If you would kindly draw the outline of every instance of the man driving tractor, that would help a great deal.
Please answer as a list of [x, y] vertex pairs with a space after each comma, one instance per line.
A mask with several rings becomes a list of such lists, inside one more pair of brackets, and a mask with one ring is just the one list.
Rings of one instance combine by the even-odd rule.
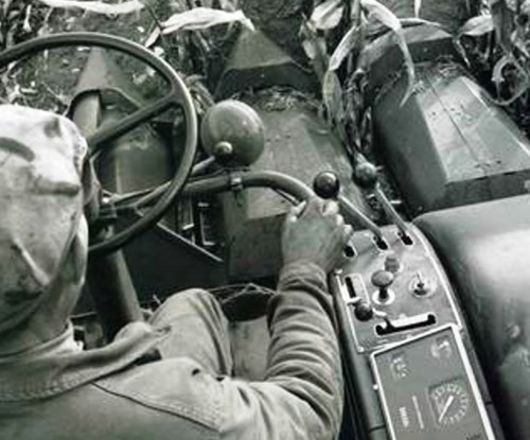
[[339, 431], [343, 403], [341, 365], [333, 321], [332, 300], [327, 290], [326, 275], [338, 262], [352, 229], [344, 223], [336, 204], [315, 199], [292, 209], [286, 218], [282, 239], [283, 265], [278, 284], [278, 293], [269, 301], [267, 314], [271, 336], [266, 379], [258, 383], [231, 377], [232, 365], [227, 319], [215, 298], [203, 290], [184, 291], [168, 299], [147, 323], [137, 322], [125, 326], [112, 343], [100, 349], [83, 350], [74, 338], [70, 318], [84, 282], [87, 257], [88, 230], [83, 211], [82, 167], [88, 147], [74, 124], [58, 115], [22, 107], [0, 106], [0, 380], [0, 438], [5, 439], [212, 439], [333, 439]]

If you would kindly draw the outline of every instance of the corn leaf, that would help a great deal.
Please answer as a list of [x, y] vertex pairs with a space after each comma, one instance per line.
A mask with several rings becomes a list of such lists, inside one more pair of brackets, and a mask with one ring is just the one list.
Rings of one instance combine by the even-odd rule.
[[414, 15], [417, 19], [420, 15], [421, 8], [422, 6], [422, 0], [414, 0]]
[[361, 30], [361, 26], [354, 24], [348, 31], [341, 40], [334, 51], [330, 58], [328, 70], [332, 71], [336, 71], [340, 67], [344, 60], [352, 51], [358, 47], [361, 39], [360, 37], [362, 33]]
[[493, 69], [492, 74], [492, 80], [496, 86], [497, 90], [499, 90], [501, 85], [505, 80], [503, 74], [504, 69], [509, 65], [513, 63], [513, 57], [510, 55], [504, 55], [497, 61]]
[[408, 85], [404, 95], [400, 104], [401, 106], [405, 104], [414, 92], [416, 81], [415, 69], [413, 60], [409, 50], [405, 39], [402, 33], [402, 30], [397, 30], [395, 34], [397, 41], [402, 53], [407, 74]]
[[516, 31], [512, 35], [512, 42], [515, 48], [517, 48], [526, 59], [530, 59], [530, 54], [528, 50], [528, 46], [530, 42], [524, 33], [524, 29], [522, 33], [519, 25]]
[[145, 46], [149, 47], [153, 46], [161, 35], [176, 33], [182, 31], [191, 31], [202, 30], [219, 25], [228, 24], [238, 22], [254, 32], [255, 29], [251, 20], [247, 18], [241, 10], [233, 11], [228, 11], [203, 7], [198, 7], [183, 12], [177, 13], [173, 15], [159, 26], [153, 30], [144, 43]]
[[396, 31], [402, 29], [401, 23], [399, 19], [392, 11], [382, 4], [375, 0], [361, 0], [361, 4], [362, 8], [368, 12], [368, 19], [374, 19], [381, 23], [390, 29]]
[[310, 19], [316, 29], [323, 30], [329, 30], [337, 27], [341, 20], [344, 12], [344, 5], [342, 0], [328, 0], [316, 7], [313, 12]]
[[233, 12], [233, 11], [237, 10], [237, 4], [238, 4], [237, 0], [220, 0], [219, 5], [221, 10], [229, 11]]
[[521, 5], [520, 8], [520, 13], [526, 15], [530, 15], [530, 0], [524, 0]]
[[511, 42], [510, 37], [514, 28], [512, 12], [508, 4], [505, 0], [490, 0], [490, 4], [497, 44], [506, 52], [511, 52]]
[[477, 37], [492, 32], [494, 29], [494, 25], [492, 16], [488, 14], [489, 15], [480, 15], [472, 18], [467, 21], [460, 29], [457, 34], [457, 37], [460, 37], [464, 35], [469, 36]]
[[400, 18], [400, 20], [402, 27], [408, 27], [424, 25], [433, 26], [438, 27], [443, 29], [443, 26], [438, 22], [431, 21], [420, 18], [413, 17], [410, 17], [406, 18]]
[[492, 80], [496, 87], [498, 96], [500, 94], [501, 88], [501, 84], [505, 82], [504, 71], [507, 67], [513, 68], [517, 75], [511, 75], [510, 84], [511, 94], [512, 96], [507, 99], [501, 100], [498, 99], [494, 101], [499, 105], [504, 106], [511, 105], [525, 93], [527, 92], [530, 86], [530, 78], [525, 68], [514, 58], [512, 54], [506, 54], [498, 60], [494, 67], [492, 74]]
[[351, 21], [355, 24], [360, 25], [362, 21], [362, 13], [361, 0], [352, 0], [351, 11]]
[[323, 81], [323, 78], [329, 64], [329, 60], [325, 38], [319, 35], [314, 25], [311, 21], [303, 21], [300, 32], [303, 39], [302, 45], [306, 54], [311, 61], [312, 66], [320, 81]]
[[416, 81], [414, 63], [402, 31], [402, 24], [398, 17], [389, 9], [377, 1], [375, 0], [361, 0], [361, 5], [368, 13], [368, 18], [377, 20], [378, 21], [393, 31], [397, 42], [401, 50], [403, 56], [408, 78], [408, 85], [401, 103], [402, 106], [410, 97], [414, 91]]
[[324, 77], [322, 91], [323, 101], [328, 113], [328, 118], [337, 125], [341, 124], [344, 119], [344, 105], [340, 81], [336, 73], [328, 70]]
[[214, 26], [239, 22], [251, 30], [255, 29], [250, 19], [247, 18], [241, 10], [231, 12], [218, 9], [214, 9], [202, 7], [199, 7], [172, 15], [169, 19], [162, 23], [163, 28], [162, 33], [169, 34], [185, 30], [203, 30]]
[[156, 27], [147, 38], [144, 43], [145, 46], [149, 48], [153, 46], [157, 41], [161, 34], [162, 30], [158, 27]]
[[495, 103], [500, 106], [508, 106], [512, 104], [524, 95], [528, 90], [530, 86], [530, 79], [528, 75], [524, 74], [524, 75], [520, 76], [517, 81], [512, 91], [512, 96], [506, 99], [502, 100], [496, 99]]
[[80, 9], [100, 14], [115, 15], [127, 14], [141, 10], [145, 6], [138, 0], [131, 0], [120, 3], [108, 3], [100, 1], [87, 1], [65, 0], [38, 0], [42, 3], [52, 8], [73, 9]]

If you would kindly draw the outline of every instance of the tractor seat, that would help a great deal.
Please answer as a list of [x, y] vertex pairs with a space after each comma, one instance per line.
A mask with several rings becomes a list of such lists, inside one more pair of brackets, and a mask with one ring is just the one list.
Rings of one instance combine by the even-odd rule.
[[485, 374], [504, 429], [510, 438], [530, 440], [530, 195], [516, 197], [428, 213], [416, 219], [415, 223], [425, 234], [433, 245], [447, 272], [468, 320]]

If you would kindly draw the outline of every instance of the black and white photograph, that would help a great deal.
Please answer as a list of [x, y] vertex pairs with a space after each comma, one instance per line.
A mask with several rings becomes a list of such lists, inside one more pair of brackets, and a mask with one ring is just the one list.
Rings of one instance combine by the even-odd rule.
[[0, 440], [530, 440], [530, 0], [0, 0]]

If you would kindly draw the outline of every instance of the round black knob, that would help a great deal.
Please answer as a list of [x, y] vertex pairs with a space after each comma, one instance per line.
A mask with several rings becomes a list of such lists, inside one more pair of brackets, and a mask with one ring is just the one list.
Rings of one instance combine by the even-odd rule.
[[371, 278], [372, 284], [379, 289], [379, 299], [382, 303], [389, 299], [389, 294], [388, 290], [389, 286], [393, 283], [394, 279], [393, 273], [386, 270], [379, 270], [374, 272]]
[[324, 199], [334, 199], [338, 197], [340, 190], [340, 181], [336, 173], [329, 171], [325, 171], [318, 174], [315, 178], [313, 182], [313, 189], [316, 194], [320, 197]]
[[371, 320], [374, 316], [374, 311], [371, 305], [366, 302], [365, 300], [361, 300], [355, 305], [354, 314], [356, 318], [360, 321], [365, 322]]
[[358, 186], [364, 189], [369, 190], [373, 190], [377, 184], [378, 178], [377, 173], [377, 169], [375, 165], [369, 162], [365, 161], [365, 162], [360, 163], [355, 167], [354, 174], [354, 179]]

